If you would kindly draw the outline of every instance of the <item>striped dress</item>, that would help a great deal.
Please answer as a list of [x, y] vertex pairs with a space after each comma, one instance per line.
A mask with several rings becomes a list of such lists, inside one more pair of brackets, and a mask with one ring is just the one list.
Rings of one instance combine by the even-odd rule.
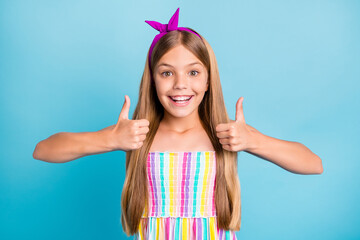
[[214, 193], [215, 188], [216, 162], [215, 151], [170, 152], [156, 152], [148, 152], [147, 164], [148, 196], [142, 217], [140, 221], [138, 232], [134, 235], [136, 240], [150, 240], [194, 239], [202, 239], [220, 240], [224, 239], [237, 240], [236, 233], [230, 230], [226, 231], [217, 227]]

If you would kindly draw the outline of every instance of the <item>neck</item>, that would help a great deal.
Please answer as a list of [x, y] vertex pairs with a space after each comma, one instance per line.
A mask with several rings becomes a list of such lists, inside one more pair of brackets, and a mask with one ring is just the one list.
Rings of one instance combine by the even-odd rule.
[[161, 124], [164, 130], [171, 131], [181, 134], [193, 129], [195, 129], [201, 126], [201, 123], [199, 115], [197, 110], [194, 111], [194, 112], [189, 115], [185, 117], [177, 117], [172, 115], [165, 111], [163, 119], [161, 120]]

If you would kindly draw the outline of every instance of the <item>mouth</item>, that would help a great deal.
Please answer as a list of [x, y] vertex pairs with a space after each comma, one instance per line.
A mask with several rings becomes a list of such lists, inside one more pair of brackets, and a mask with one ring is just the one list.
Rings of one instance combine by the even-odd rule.
[[174, 102], [174, 105], [179, 106], [185, 106], [190, 102], [193, 97], [193, 95], [182, 95], [184, 96], [179, 97], [181, 96], [168, 96], [170, 100], [171, 100], [173, 104]]

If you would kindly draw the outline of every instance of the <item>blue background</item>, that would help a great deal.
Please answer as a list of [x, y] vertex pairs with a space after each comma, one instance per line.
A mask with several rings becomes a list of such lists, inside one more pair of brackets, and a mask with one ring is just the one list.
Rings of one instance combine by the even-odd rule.
[[143, 21], [150, 20], [166, 23], [180, 6], [179, 26], [194, 28], [208, 40], [216, 54], [227, 108], [231, 118], [235, 119], [235, 104], [239, 97], [244, 96], [244, 113], [246, 122], [264, 134], [284, 140], [301, 142], [323, 159], [324, 172], [320, 175], [304, 175], [291, 173], [274, 164], [244, 152], [239, 153], [239, 173], [242, 195], [242, 226], [236, 237], [243, 240], [294, 239], [360, 239], [359, 137], [360, 23], [360, 2], [355, 0], [249, 1], [51, 1], [40, 0], [32, 1], [0, 0], [1, 149], [0, 154], [0, 239], [126, 239], [120, 223], [120, 200], [125, 174], [125, 153], [120, 151], [88, 156], [63, 164], [49, 163], [33, 159], [32, 154], [36, 143], [58, 132], [75, 132], [96, 131], [116, 123], [127, 93], [131, 100], [129, 116], [133, 114], [136, 104], [147, 51], [157, 31]]

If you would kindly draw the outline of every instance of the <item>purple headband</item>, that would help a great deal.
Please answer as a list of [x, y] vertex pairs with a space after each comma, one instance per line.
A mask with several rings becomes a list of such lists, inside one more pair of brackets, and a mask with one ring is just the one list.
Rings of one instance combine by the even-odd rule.
[[150, 47], [149, 54], [149, 67], [151, 71], [150, 62], [151, 56], [153, 49], [155, 45], [160, 39], [160, 38], [166, 34], [171, 31], [178, 30], [183, 31], [187, 31], [193, 33], [199, 37], [201, 40], [201, 37], [196, 33], [187, 28], [182, 27], [178, 27], [179, 7], [169, 21], [169, 23], [167, 24], [162, 24], [158, 22], [154, 21], [144, 21], [147, 23], [155, 29], [159, 31], [160, 31], [160, 33], [156, 35]]

